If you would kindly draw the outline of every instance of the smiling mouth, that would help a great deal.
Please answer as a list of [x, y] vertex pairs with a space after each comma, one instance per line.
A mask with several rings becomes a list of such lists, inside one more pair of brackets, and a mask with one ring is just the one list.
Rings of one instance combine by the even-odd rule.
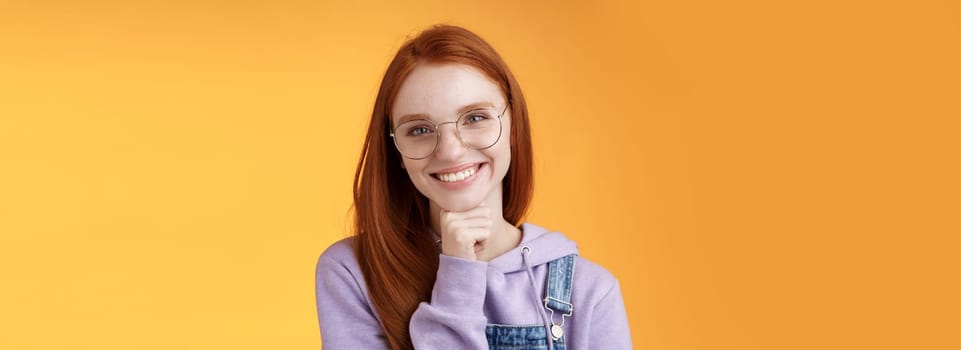
[[434, 178], [442, 182], [449, 183], [454, 183], [464, 181], [469, 179], [476, 174], [485, 163], [479, 163], [469, 168], [454, 172], [446, 173], [435, 173], [429, 174]]

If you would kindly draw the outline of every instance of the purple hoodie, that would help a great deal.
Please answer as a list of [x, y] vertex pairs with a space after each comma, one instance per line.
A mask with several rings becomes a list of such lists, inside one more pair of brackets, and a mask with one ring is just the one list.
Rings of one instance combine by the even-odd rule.
[[[488, 262], [467, 260], [440, 254], [438, 271], [430, 302], [422, 302], [413, 314], [409, 327], [415, 349], [488, 349], [485, 331], [487, 324], [516, 325], [543, 325], [548, 316], [542, 300], [549, 261], [578, 252], [575, 243], [559, 232], [551, 232], [532, 224], [526, 223], [521, 226], [523, 237], [519, 246]], [[388, 349], [388, 345], [370, 300], [366, 284], [353, 250], [353, 237], [332, 244], [319, 258], [316, 273], [316, 297], [323, 347], [329, 350], [352, 349]], [[563, 327], [568, 349], [632, 349], [625, 308], [617, 279], [603, 268], [579, 256], [575, 260], [571, 302], [574, 312], [566, 320]], [[525, 260], [522, 255], [523, 246], [531, 250]]]

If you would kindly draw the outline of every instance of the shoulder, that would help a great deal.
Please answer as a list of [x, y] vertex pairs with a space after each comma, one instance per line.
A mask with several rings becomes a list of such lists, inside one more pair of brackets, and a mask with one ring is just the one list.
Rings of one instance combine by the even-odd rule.
[[356, 243], [352, 236], [338, 241], [329, 246], [319, 257], [316, 268], [316, 284], [318, 295], [322, 293], [339, 293], [349, 290], [360, 298], [365, 300], [369, 299], [367, 288], [354, 248]]
[[340, 240], [330, 245], [321, 255], [321, 259], [341, 260], [348, 259], [356, 260], [354, 249], [355, 241], [355, 237], [349, 237]]
[[[589, 300], [598, 301], [615, 289], [619, 289], [619, 283], [616, 277], [606, 269], [600, 265], [579, 255], [575, 259], [573, 288], [580, 291], [585, 298]], [[586, 288], [580, 286], [587, 286]]]
[[317, 263], [317, 271], [318, 276], [325, 274], [339, 274], [360, 275], [360, 269], [357, 257], [354, 248], [354, 237], [349, 237], [338, 241], [330, 245], [320, 256]]

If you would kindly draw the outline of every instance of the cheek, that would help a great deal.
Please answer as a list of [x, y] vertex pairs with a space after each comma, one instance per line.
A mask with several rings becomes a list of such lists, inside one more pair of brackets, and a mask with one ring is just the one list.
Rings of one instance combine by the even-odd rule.
[[501, 162], [505, 168], [510, 166], [512, 154], [509, 146], [506, 146], [503, 151], [499, 157], [499, 162]]
[[503, 144], [501, 146], [502, 148], [502, 153], [501, 157], [504, 158], [505, 162], [509, 164], [511, 160], [512, 152], [513, 147], [511, 141], [511, 129], [509, 126], [504, 129], [504, 134], [499, 142]]
[[400, 167], [408, 171], [409, 175], [413, 175], [425, 167], [427, 162], [423, 160], [415, 160], [402, 157], [401, 156], [401, 160]]
[[503, 139], [507, 142], [499, 143], [492, 149], [493, 152], [489, 155], [493, 158], [494, 162], [498, 167], [498, 173], [506, 173], [507, 169], [511, 163], [511, 159], [512, 155], [511, 146], [508, 139]]
[[406, 170], [407, 174], [412, 180], [416, 182], [420, 173], [424, 166], [421, 161], [415, 160], [410, 160], [405, 158], [401, 163], [401, 167]]

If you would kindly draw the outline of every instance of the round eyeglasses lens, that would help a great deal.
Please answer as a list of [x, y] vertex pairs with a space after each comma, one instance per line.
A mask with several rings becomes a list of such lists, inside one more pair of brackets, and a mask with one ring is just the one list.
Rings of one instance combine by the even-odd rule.
[[498, 141], [501, 131], [501, 125], [499, 117], [495, 111], [487, 109], [483, 109], [466, 113], [459, 118], [456, 125], [459, 137], [465, 145], [475, 149], [485, 149], [491, 147]]
[[[500, 116], [497, 112], [491, 109], [480, 109], [471, 111], [462, 115], [454, 122], [457, 136], [465, 146], [475, 149], [486, 149], [497, 143], [501, 135], [502, 128]], [[436, 148], [440, 134], [436, 126], [428, 120], [420, 119], [405, 122], [399, 125], [393, 133], [394, 142], [399, 152], [407, 158], [420, 159], [430, 156]]]
[[394, 132], [394, 142], [399, 152], [406, 157], [418, 159], [428, 157], [433, 151], [437, 142], [437, 133], [434, 125], [426, 120], [413, 120], [400, 124]]

